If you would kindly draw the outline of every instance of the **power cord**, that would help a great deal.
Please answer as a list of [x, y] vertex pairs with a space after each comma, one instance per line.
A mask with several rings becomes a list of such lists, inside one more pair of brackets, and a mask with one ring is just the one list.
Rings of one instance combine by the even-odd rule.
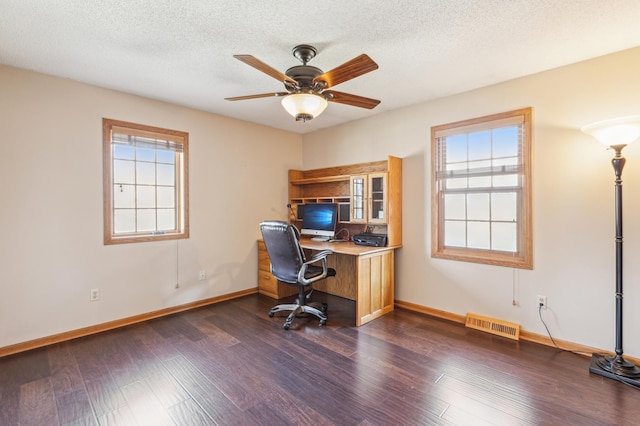
[[[610, 354], [593, 352], [592, 353], [586, 352], [580, 352], [568, 349], [562, 348], [557, 345], [550, 332], [542, 316], [541, 309], [542, 311], [543, 304], [539, 303], [538, 311], [540, 320], [545, 328], [548, 335], [555, 348], [559, 349], [559, 350], [582, 356], [587, 355], [594, 356], [592, 355], [607, 356]], [[614, 380], [636, 389], [640, 389], [640, 387], [636, 386], [625, 381], [619, 378], [614, 375]]]
[[348, 229], [346, 228], [342, 228], [336, 232], [335, 237], [337, 238], [339, 234], [343, 232], [343, 231], [346, 233], [345, 240], [349, 240], [350, 238], [350, 234]]
[[557, 345], [551, 334], [549, 329], [543, 318], [541, 313], [543, 305], [544, 304], [540, 303], [538, 309], [539, 317], [542, 323], [546, 330], [548, 336], [553, 344], [554, 347], [560, 350], [583, 356], [586, 355], [605, 355], [607, 354], [601, 353], [581, 352], [563, 348]]

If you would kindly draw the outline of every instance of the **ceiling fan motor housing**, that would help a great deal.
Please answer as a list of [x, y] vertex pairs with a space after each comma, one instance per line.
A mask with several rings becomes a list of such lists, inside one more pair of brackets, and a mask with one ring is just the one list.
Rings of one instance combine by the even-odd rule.
[[[313, 79], [320, 75], [324, 72], [319, 68], [307, 65], [300, 65], [289, 68], [284, 74], [297, 81], [301, 92], [312, 92], [314, 84], [313, 83]], [[289, 88], [286, 82], [284, 87]]]

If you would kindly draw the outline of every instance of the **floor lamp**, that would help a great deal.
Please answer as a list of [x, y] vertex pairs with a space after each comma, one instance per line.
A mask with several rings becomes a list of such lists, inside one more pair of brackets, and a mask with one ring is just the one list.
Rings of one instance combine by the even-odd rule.
[[581, 130], [615, 151], [615, 157], [611, 160], [615, 174], [615, 218], [616, 270], [616, 289], [615, 293], [616, 311], [615, 325], [616, 329], [616, 342], [615, 355], [609, 356], [593, 354], [589, 371], [609, 378], [616, 379], [640, 387], [640, 368], [623, 357], [623, 245], [622, 222], [622, 183], [621, 176], [626, 159], [620, 154], [623, 148], [640, 137], [640, 116], [633, 116], [599, 122], [585, 126]]

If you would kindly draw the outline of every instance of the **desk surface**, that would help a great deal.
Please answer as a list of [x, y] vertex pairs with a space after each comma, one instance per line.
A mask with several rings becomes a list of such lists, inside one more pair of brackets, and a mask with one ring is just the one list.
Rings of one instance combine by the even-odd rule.
[[336, 253], [358, 256], [371, 254], [399, 248], [401, 246], [394, 246], [376, 247], [357, 245], [350, 241], [338, 242], [325, 242], [313, 241], [309, 238], [303, 236], [300, 240], [301, 247], [314, 250], [330, 250]]

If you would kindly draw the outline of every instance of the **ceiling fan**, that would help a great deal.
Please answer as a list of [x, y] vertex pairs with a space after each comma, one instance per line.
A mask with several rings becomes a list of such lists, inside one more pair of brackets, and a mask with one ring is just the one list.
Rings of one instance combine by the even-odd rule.
[[303, 64], [289, 68], [284, 74], [251, 55], [234, 55], [235, 58], [278, 80], [284, 84], [286, 92], [279, 92], [224, 98], [230, 101], [253, 99], [267, 97], [283, 97], [282, 105], [296, 120], [305, 122], [312, 119], [322, 113], [326, 107], [328, 102], [334, 102], [369, 109], [375, 108], [381, 101], [378, 100], [328, 89], [369, 72], [378, 69], [378, 65], [366, 54], [362, 54], [327, 72], [306, 64], [317, 55], [317, 49], [310, 45], [302, 44], [293, 48], [292, 52], [294, 57], [298, 58]]

